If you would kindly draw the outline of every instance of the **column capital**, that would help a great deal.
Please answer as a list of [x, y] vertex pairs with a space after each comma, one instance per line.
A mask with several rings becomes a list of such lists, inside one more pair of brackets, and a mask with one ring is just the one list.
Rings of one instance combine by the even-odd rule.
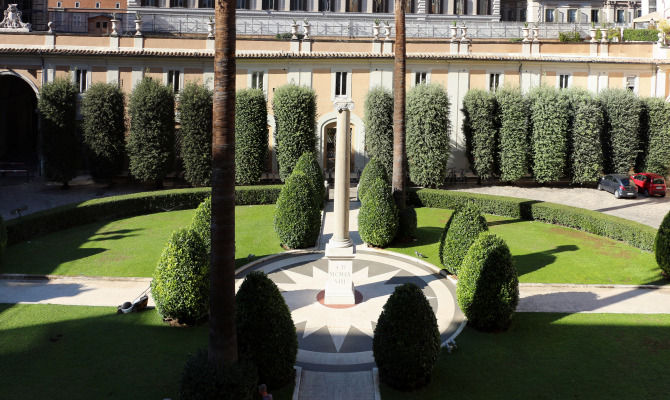
[[335, 108], [338, 113], [342, 113], [341, 112], [346, 110], [351, 111], [353, 110], [354, 103], [352, 101], [348, 100], [336, 100], [334, 103]]

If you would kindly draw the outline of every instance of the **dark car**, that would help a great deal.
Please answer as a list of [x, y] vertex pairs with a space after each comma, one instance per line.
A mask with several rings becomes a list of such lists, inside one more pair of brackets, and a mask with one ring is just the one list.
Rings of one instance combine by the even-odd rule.
[[665, 181], [663, 176], [657, 174], [651, 173], [646, 173], [638, 173], [631, 177], [632, 181], [637, 187], [639, 192], [646, 195], [659, 195], [664, 198], [666, 194], [666, 186]]
[[598, 190], [605, 190], [614, 194], [615, 198], [628, 197], [637, 198], [637, 188], [630, 178], [628, 176], [617, 174], [609, 174], [611, 175], [606, 175], [600, 178], [598, 182]]

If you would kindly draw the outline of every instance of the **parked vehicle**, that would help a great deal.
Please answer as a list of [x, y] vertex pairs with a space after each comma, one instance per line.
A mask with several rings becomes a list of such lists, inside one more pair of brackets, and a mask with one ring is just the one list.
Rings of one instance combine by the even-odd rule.
[[617, 174], [609, 174], [611, 175], [606, 175], [600, 178], [598, 182], [598, 190], [605, 190], [614, 194], [615, 198], [629, 197], [633, 198], [637, 198], [637, 188], [630, 178], [628, 176]]
[[638, 173], [632, 176], [631, 175], [631, 179], [638, 189], [639, 192], [645, 195], [659, 195], [664, 198], [666, 194], [666, 186], [665, 181], [663, 176], [657, 174], [644, 172], [642, 173]]

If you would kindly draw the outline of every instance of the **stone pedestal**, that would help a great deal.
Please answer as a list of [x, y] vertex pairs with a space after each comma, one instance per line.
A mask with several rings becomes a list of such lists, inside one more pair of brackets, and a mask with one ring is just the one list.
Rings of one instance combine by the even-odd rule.
[[328, 280], [325, 287], [324, 304], [329, 305], [351, 305], [355, 304], [355, 291], [352, 276], [353, 260], [355, 256], [355, 250], [353, 246], [345, 248], [335, 248], [327, 246], [326, 253], [328, 260]]

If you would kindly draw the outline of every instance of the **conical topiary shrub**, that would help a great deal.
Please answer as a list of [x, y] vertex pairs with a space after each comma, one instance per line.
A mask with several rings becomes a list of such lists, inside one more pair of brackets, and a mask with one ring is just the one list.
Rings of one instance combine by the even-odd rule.
[[209, 263], [204, 243], [198, 234], [189, 228], [183, 228], [173, 233], [161, 255], [151, 283], [151, 293], [160, 314], [165, 318], [170, 318], [186, 324], [193, 324], [203, 319], [207, 316], [209, 308]]
[[236, 322], [239, 353], [249, 357], [258, 368], [259, 382], [267, 384], [271, 389], [280, 388], [292, 380], [294, 373], [293, 367], [296, 361], [298, 345], [295, 327], [289, 309], [276, 285], [263, 272], [255, 271], [247, 275], [236, 296]]
[[384, 182], [390, 183], [389, 178], [387, 175], [384, 165], [379, 161], [375, 158], [371, 158], [364, 168], [362, 172], [359, 180], [358, 189], [358, 199], [362, 201], [367, 190], [377, 178], [381, 178]]
[[446, 269], [454, 274], [458, 274], [461, 263], [467, 252], [470, 246], [481, 232], [488, 231], [488, 226], [478, 207], [473, 203], [468, 203], [455, 210], [446, 224], [441, 238], [439, 250], [439, 257], [441, 262]]
[[305, 248], [314, 246], [319, 235], [321, 218], [320, 209], [315, 206], [314, 199], [314, 189], [308, 176], [302, 172], [297, 171], [289, 176], [281, 190], [277, 201], [274, 222], [274, 228], [282, 244], [289, 248]]
[[519, 297], [519, 286], [517, 272], [513, 264], [512, 256], [506, 243], [496, 235], [487, 232], [481, 234], [470, 248], [461, 265], [457, 289], [457, 297], [459, 306], [468, 319], [469, 324], [478, 329], [485, 330], [503, 329], [507, 328], [518, 303]]
[[201, 238], [205, 246], [207, 254], [211, 254], [211, 197], [207, 197], [197, 208], [191, 223], [191, 227]]
[[658, 230], [655, 240], [654, 247], [655, 255], [657, 263], [666, 276], [670, 276], [670, 211], [664, 218]]
[[392, 241], [396, 234], [398, 226], [398, 212], [395, 203], [391, 194], [390, 185], [378, 177], [372, 184], [367, 191], [358, 215], [358, 224], [359, 232], [363, 241], [368, 244], [377, 247], [384, 247]]
[[422, 291], [415, 284], [407, 283], [397, 287], [384, 306], [374, 331], [373, 344], [373, 353], [379, 372], [380, 380], [390, 386], [402, 390], [410, 390], [424, 385], [429, 382], [431, 373], [439, 355], [440, 347], [440, 336], [435, 315], [428, 301]]
[[315, 152], [304, 152], [298, 160], [294, 168], [294, 171], [301, 171], [308, 177], [313, 187], [315, 193], [314, 200], [315, 204], [319, 209], [323, 208], [325, 196], [324, 176], [320, 166], [319, 166]]

